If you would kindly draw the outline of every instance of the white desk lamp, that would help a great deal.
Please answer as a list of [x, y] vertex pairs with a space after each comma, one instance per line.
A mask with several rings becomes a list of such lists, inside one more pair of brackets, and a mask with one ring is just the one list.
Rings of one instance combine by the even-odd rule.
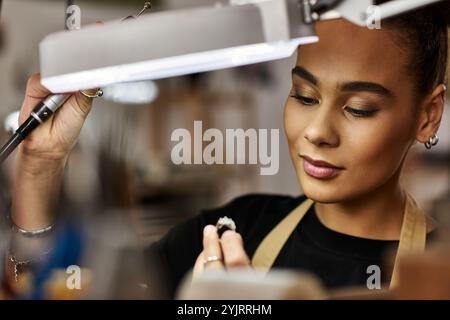
[[[231, 0], [229, 5], [223, 5], [182, 10], [152, 13], [133, 21], [107, 23], [101, 26], [95, 25], [71, 32], [60, 32], [48, 35], [40, 44], [40, 56], [42, 83], [53, 92], [60, 93], [104, 86], [124, 82], [157, 79], [238, 66], [290, 57], [298, 46], [318, 41], [313, 28], [313, 21], [343, 17], [354, 23], [364, 26], [374, 18], [367, 12], [373, 0]], [[382, 19], [443, 0], [395, 0], [376, 7], [378, 18]]]

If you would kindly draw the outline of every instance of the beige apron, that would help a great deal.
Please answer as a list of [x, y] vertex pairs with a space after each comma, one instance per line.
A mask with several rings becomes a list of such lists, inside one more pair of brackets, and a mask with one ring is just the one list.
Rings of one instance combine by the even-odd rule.
[[[292, 211], [265, 237], [256, 250], [252, 258], [252, 266], [256, 269], [265, 272], [269, 271], [286, 242], [292, 233], [310, 208], [315, 202], [311, 200], [307, 199]], [[425, 250], [426, 238], [426, 216], [424, 212], [418, 205], [411, 196], [407, 194], [405, 209], [398, 248], [391, 279], [390, 288], [395, 287], [398, 283], [398, 264], [401, 257], [407, 254], [415, 252], [422, 252]]]

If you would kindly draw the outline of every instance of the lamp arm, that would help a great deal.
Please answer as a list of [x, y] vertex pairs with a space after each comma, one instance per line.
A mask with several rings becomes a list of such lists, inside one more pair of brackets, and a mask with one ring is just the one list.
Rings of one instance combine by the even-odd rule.
[[378, 5], [380, 12], [380, 17], [382, 20], [388, 18], [422, 7], [446, 0], [397, 0], [393, 1]]
[[[373, 0], [346, 0], [342, 1], [320, 0], [300, 0], [298, 1], [308, 2], [311, 8], [313, 20], [324, 20], [340, 18], [344, 18], [360, 26], [366, 26], [371, 24], [375, 18], [381, 21], [385, 19], [436, 3], [449, 0], [394, 0], [381, 4], [375, 6]], [[314, 10], [314, 8], [319, 8], [321, 12]], [[333, 4], [333, 8], [329, 6]]]

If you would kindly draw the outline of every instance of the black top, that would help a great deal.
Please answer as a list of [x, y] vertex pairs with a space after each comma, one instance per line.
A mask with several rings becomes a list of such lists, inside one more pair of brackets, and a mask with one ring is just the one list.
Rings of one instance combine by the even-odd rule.
[[[359, 285], [365, 286], [369, 277], [373, 272], [368, 273], [367, 268], [371, 265], [376, 265], [380, 267], [382, 279], [387, 283], [390, 278], [392, 268], [385, 267], [384, 255], [388, 249], [396, 249], [398, 241], [373, 240], [351, 236], [334, 231], [323, 225], [318, 218], [312, 206], [289, 238], [272, 267], [295, 269], [312, 272], [322, 280], [324, 286], [329, 288], [338, 286]], [[269, 195], [248, 195], [237, 198], [225, 206], [212, 210], [203, 211], [200, 215], [177, 226], [170, 231], [158, 242], [152, 245], [149, 249], [152, 258], [155, 253], [157, 259], [165, 271], [167, 280], [165, 286], [170, 290], [169, 294], [173, 296], [175, 290], [184, 276], [193, 266], [202, 249], [202, 238], [204, 225], [215, 224], [220, 217], [227, 216], [235, 221], [238, 232], [242, 235], [245, 249], [249, 257], [252, 257], [258, 246], [267, 234], [288, 214], [307, 198], [304, 196], [296, 197]]]

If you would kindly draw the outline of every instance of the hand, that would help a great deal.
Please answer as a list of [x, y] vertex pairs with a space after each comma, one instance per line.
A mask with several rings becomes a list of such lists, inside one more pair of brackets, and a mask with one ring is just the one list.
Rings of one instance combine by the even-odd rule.
[[[92, 106], [92, 99], [85, 97], [79, 92], [73, 94], [55, 113], [52, 117], [38, 127], [22, 142], [17, 153], [15, 173], [13, 188], [13, 196], [11, 217], [15, 224], [26, 230], [36, 230], [54, 224], [54, 209], [58, 200], [61, 184], [63, 179], [65, 162], [78, 137], [84, 122]], [[29, 116], [34, 107], [51, 93], [40, 84], [40, 75], [36, 74], [29, 79], [24, 100], [19, 119], [19, 123], [23, 123]]]
[[[43, 160], [55, 162], [64, 161], [75, 144], [83, 124], [92, 106], [92, 99], [86, 97], [79, 92], [72, 95], [58, 111], [47, 121], [38, 127], [23, 141], [19, 152], [22, 152], [25, 157], [42, 161]], [[41, 85], [39, 73], [31, 76], [28, 82], [24, 101], [21, 110], [19, 118], [20, 125], [29, 117], [31, 112], [38, 103], [51, 94], [46, 88]]]
[[[205, 270], [229, 268], [251, 268], [250, 260], [244, 249], [241, 235], [234, 231], [229, 230], [224, 233], [220, 239], [219, 238], [216, 227], [212, 225], [209, 225], [204, 228], [203, 239], [203, 250], [198, 257], [195, 264], [193, 272], [193, 277], [195, 278], [201, 275]], [[220, 259], [217, 261], [209, 262], [205, 264], [206, 258], [216, 256]]]

